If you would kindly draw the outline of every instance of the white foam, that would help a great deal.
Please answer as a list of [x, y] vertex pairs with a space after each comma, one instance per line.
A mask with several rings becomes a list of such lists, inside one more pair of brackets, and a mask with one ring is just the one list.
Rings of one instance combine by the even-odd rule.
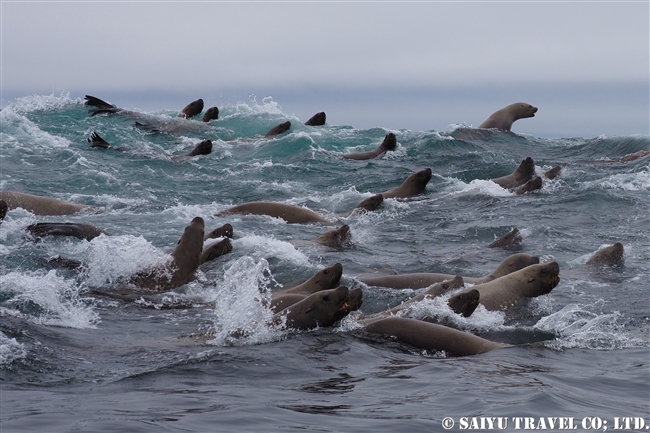
[[279, 258], [283, 261], [299, 265], [309, 265], [309, 258], [300, 251], [296, 249], [294, 245], [289, 242], [278, 240], [272, 237], [261, 236], [252, 234], [245, 236], [237, 240], [233, 241], [234, 248], [238, 250], [243, 250], [245, 254], [249, 255], [257, 259]]
[[476, 195], [485, 195], [495, 197], [508, 197], [516, 195], [515, 193], [503, 188], [491, 180], [474, 179], [469, 184], [457, 179], [453, 178], [448, 181], [449, 187], [447, 191], [449, 195], [469, 194]]
[[27, 355], [27, 351], [24, 346], [24, 345], [16, 341], [16, 339], [7, 337], [4, 333], [0, 332], [0, 365], [8, 365], [16, 360], [21, 359], [25, 359]]

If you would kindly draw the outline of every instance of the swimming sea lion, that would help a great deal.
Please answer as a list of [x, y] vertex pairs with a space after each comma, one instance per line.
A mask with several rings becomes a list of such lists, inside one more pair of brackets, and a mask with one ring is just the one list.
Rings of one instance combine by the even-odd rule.
[[202, 117], [202, 122], [209, 122], [210, 120], [214, 120], [218, 119], [219, 111], [219, 110], [216, 106], [214, 107], [210, 107], [204, 114], [203, 119]]
[[[367, 278], [359, 278], [360, 281], [369, 286], [385, 287], [399, 289], [407, 289], [405, 288], [417, 289], [427, 287], [433, 284], [454, 278], [455, 275], [435, 273], [413, 273], [411, 274], [391, 275], [379, 277]], [[525, 253], [520, 253], [509, 256], [500, 263], [494, 271], [487, 275], [477, 278], [465, 276], [462, 277], [465, 283], [478, 284], [494, 280], [498, 278], [516, 271], [523, 269], [528, 266], [539, 263], [539, 258]]]
[[72, 203], [52, 198], [33, 195], [24, 193], [8, 191], [0, 191], [0, 199], [5, 201], [9, 210], [17, 208], [22, 208], [36, 215], [70, 215], [86, 209], [91, 209], [93, 206]]
[[0, 200], [0, 222], [3, 221], [8, 211], [8, 206], [5, 200]]
[[557, 262], [551, 262], [549, 263], [532, 265], [520, 270], [485, 283], [475, 285], [470, 289], [475, 289], [479, 291], [480, 296], [479, 301], [487, 310], [503, 310], [514, 304], [520, 299], [536, 297], [549, 293], [553, 288], [557, 286], [560, 280], [559, 274], [560, 270]]
[[336, 247], [341, 248], [349, 244], [351, 237], [350, 228], [347, 224], [335, 229], [328, 231], [317, 238], [313, 241], [325, 246], [332, 247]]
[[542, 188], [542, 177], [536, 176], [531, 179], [515, 190], [515, 194], [520, 195], [532, 191], [537, 190]]
[[189, 119], [194, 117], [199, 114], [203, 110], [204, 106], [204, 102], [201, 98], [190, 103], [182, 109], [179, 113], [177, 117], [185, 118]]
[[557, 178], [555, 177], [559, 176], [562, 168], [562, 166], [558, 165], [548, 170], [544, 173], [544, 177], [551, 180]]
[[515, 249], [520, 247], [522, 241], [522, 237], [520, 232], [518, 228], [514, 228], [514, 229], [504, 235], [487, 246], [489, 248], [494, 248]]
[[274, 127], [265, 134], [264, 137], [270, 137], [274, 136], [279, 135], [289, 130], [291, 126], [291, 122], [290, 121], [286, 121], [286, 122], [280, 124]]
[[233, 226], [227, 223], [205, 234], [204, 241], [208, 239], [215, 238], [223, 238], [221, 237], [229, 238], [233, 238]]
[[650, 155], [650, 149], [645, 149], [647, 150], [643, 150], [630, 154], [626, 155], [622, 157], [617, 161], [622, 162], [628, 162]]
[[[207, 155], [211, 153], [212, 149], [212, 144], [211, 140], [204, 140], [197, 144], [193, 150], [185, 154], [175, 155], [170, 155], [170, 159], [183, 159], [200, 155]], [[118, 151], [125, 152], [133, 150], [132, 148], [122, 147], [114, 147], [111, 145], [95, 132], [93, 131], [91, 135], [87, 140], [91, 145], [91, 147], [96, 147], [104, 149], [113, 149]]]
[[381, 193], [384, 198], [404, 198], [413, 196], [423, 192], [432, 176], [432, 172], [430, 168], [427, 168], [411, 174], [399, 187]]
[[185, 154], [177, 155], [173, 155], [169, 158], [174, 159], [187, 158], [200, 155], [209, 155], [212, 151], [212, 140], [206, 139], [197, 144], [194, 149], [190, 152]]
[[41, 238], [45, 236], [70, 236], [79, 239], [84, 239], [89, 241], [103, 234], [109, 236], [112, 234], [89, 224], [77, 223], [50, 223], [44, 222], [33, 224], [28, 226], [27, 229], [35, 238]]
[[490, 179], [505, 189], [512, 189], [520, 186], [531, 180], [535, 172], [535, 165], [533, 159], [527, 156], [512, 173], [506, 176]]
[[333, 288], [338, 285], [342, 276], [343, 269], [341, 263], [335, 263], [334, 265], [322, 269], [317, 272], [310, 278], [304, 282], [296, 286], [289, 288], [276, 291], [273, 294], [274, 297], [281, 294], [303, 294], [308, 295], [316, 292]]
[[375, 149], [371, 151], [355, 153], [350, 153], [341, 155], [344, 159], [365, 160], [375, 158], [388, 151], [393, 151], [396, 147], [396, 137], [394, 133], [388, 133], [385, 137], [381, 144]]
[[320, 112], [313, 115], [306, 123], [305, 121], [305, 125], [312, 126], [321, 126], [325, 124], [326, 122], [326, 116], [325, 112]]
[[315, 293], [275, 314], [273, 319], [278, 321], [286, 316], [286, 329], [305, 330], [313, 329], [317, 327], [327, 327], [331, 326], [346, 316], [352, 311], [358, 309], [362, 303], [362, 293], [361, 289], [348, 290], [346, 286], [340, 286], [334, 289], [326, 290]]
[[489, 118], [482, 123], [478, 128], [494, 128], [505, 131], [510, 131], [513, 123], [519, 119], [533, 117], [538, 110], [536, 107], [526, 103], [514, 103], [493, 113]]
[[[260, 201], [246, 203], [223, 210], [216, 214], [216, 216], [225, 216], [234, 214], [249, 215], [267, 215], [276, 218], [282, 219], [289, 224], [294, 224], [321, 223], [330, 225], [334, 223], [326, 219], [313, 211], [303, 207], [283, 203]], [[359, 211], [366, 210], [371, 211], [376, 209], [383, 201], [383, 196], [378, 194], [362, 200], [354, 209], [343, 216], [349, 216]]]
[[624, 250], [623, 245], [619, 242], [612, 245], [602, 248], [595, 252], [588, 260], [585, 264], [592, 266], [611, 266], [618, 265], [621, 261], [623, 256]]
[[232, 244], [230, 238], [226, 238], [221, 241], [212, 244], [203, 250], [199, 262], [199, 266], [206, 262], [211, 261], [215, 259], [232, 251]]
[[508, 346], [503, 344], [490, 341], [466, 332], [440, 325], [418, 320], [401, 317], [390, 317], [372, 323], [362, 329], [367, 332], [395, 337], [399, 341], [424, 350], [442, 351], [451, 356], [465, 356], [483, 353]]
[[131, 282], [142, 289], [163, 291], [173, 289], [189, 282], [194, 274], [200, 263], [203, 245], [204, 231], [204, 220], [200, 217], [195, 217], [186, 228], [168, 262], [161, 266], [142, 271], [131, 277]]

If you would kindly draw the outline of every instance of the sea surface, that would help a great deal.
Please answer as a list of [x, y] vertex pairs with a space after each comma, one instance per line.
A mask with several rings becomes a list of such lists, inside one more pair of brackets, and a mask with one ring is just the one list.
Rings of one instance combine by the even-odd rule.
[[[649, 136], [542, 138], [503, 132], [477, 133], [458, 125], [444, 131], [357, 129], [352, 125], [306, 126], [270, 97], [221, 107], [218, 121], [176, 120], [176, 110], [90, 116], [82, 99], [64, 95], [26, 95], [1, 110], [0, 189], [49, 196], [98, 208], [69, 216], [37, 216], [22, 209], [10, 210], [0, 228], [0, 428], [1, 432], [350, 432], [443, 431], [443, 424], [488, 431], [487, 417], [508, 421], [507, 430], [516, 431], [515, 418], [528, 419], [526, 426], [551, 431], [549, 417], [573, 423], [578, 431], [603, 431], [620, 426], [644, 432], [650, 424], [650, 156], [624, 163], [616, 159], [650, 147]], [[259, 301], [267, 292], [302, 282], [324, 267], [342, 263], [344, 285], [363, 288], [363, 313], [382, 311], [414, 295], [414, 291], [367, 287], [358, 280], [360, 276], [430, 271], [478, 277], [489, 273], [506, 257], [519, 251], [560, 263], [560, 284], [547, 295], [525, 301], [504, 312], [489, 312], [480, 306], [469, 319], [453, 315], [440, 300], [424, 302], [410, 316], [432, 316], [457, 329], [516, 346], [458, 359], [364, 333], [353, 314], [332, 327], [296, 333], [266, 324], [269, 312]], [[199, 268], [193, 281], [171, 292], [122, 299], [109, 296], [130, 274], [166, 259], [185, 228], [196, 215], [206, 219], [206, 231], [230, 222], [234, 228], [233, 251]], [[261, 199], [308, 207], [334, 222], [336, 226], [290, 224], [267, 216], [214, 216], [230, 206]], [[388, 199], [375, 212], [349, 217], [341, 216], [365, 198], [400, 185], [413, 172], [430, 167], [434, 174], [424, 193], [407, 200]], [[559, 164], [562, 174], [535, 192], [517, 195], [488, 180], [509, 174], [527, 157], [533, 157], [538, 175]], [[84, 222], [111, 232], [89, 241], [63, 237], [32, 238], [25, 229], [36, 222]], [[626, 247], [623, 264], [593, 269], [584, 264], [596, 250], [617, 241]], [[326, 248], [311, 240], [345, 222], [351, 226], [352, 244], [345, 249]], [[375, 149], [389, 131], [397, 134], [398, 148], [374, 160], [343, 160], [342, 154]], [[517, 251], [487, 248], [491, 242], [516, 227], [524, 237]], [[202, 139], [213, 140], [212, 154], [184, 159], [170, 158], [189, 151]], [[175, 134], [142, 131], [134, 121], [179, 125]], [[82, 270], [68, 270], [47, 263], [57, 255], [84, 263]], [[86, 139], [94, 132], [123, 150], [91, 148]], [[287, 119], [293, 124], [289, 133], [266, 139], [262, 134]], [[232, 334], [245, 327], [248, 336], [236, 340]]]

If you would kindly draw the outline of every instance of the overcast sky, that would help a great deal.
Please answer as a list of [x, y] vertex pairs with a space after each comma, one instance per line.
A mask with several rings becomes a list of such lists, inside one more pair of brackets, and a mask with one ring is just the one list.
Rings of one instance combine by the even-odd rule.
[[74, 98], [89, 94], [109, 100], [121, 107], [151, 111], [180, 108], [200, 96], [208, 106], [222, 106], [272, 96], [286, 114], [298, 116], [303, 122], [318, 111], [326, 111], [329, 124], [402, 129], [447, 131], [455, 123], [477, 126], [494, 111], [513, 102], [528, 102], [540, 108], [536, 118], [517, 121], [512, 131], [546, 137], [649, 134], [650, 2], [622, 2], [178, 2], [13, 2], [1, 1], [2, 106], [21, 96], [67, 92]]

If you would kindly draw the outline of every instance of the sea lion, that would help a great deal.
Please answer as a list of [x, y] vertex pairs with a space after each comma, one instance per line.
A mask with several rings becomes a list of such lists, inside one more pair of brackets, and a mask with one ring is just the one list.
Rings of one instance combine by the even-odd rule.
[[212, 244], [203, 250], [199, 262], [199, 266], [207, 262], [215, 259], [232, 251], [232, 244], [230, 238], [226, 238], [221, 241]]
[[593, 266], [614, 266], [620, 264], [623, 256], [624, 250], [623, 245], [619, 242], [615, 243], [615, 244], [602, 248], [597, 251], [590, 257], [586, 263], [586, 265]]
[[317, 272], [310, 278], [304, 282], [296, 286], [276, 291], [273, 293], [273, 297], [283, 294], [301, 294], [308, 295], [316, 292], [333, 288], [338, 285], [342, 276], [343, 269], [341, 263], [335, 263], [334, 265], [322, 269]]
[[[200, 155], [209, 155], [212, 151], [212, 140], [206, 139], [197, 144], [192, 151], [185, 154], [175, 155], [167, 155], [172, 159], [183, 159]], [[132, 151], [132, 148], [124, 147], [114, 147], [111, 145], [95, 132], [93, 131], [87, 141], [91, 144], [91, 148], [97, 147], [104, 149], [113, 149], [117, 151], [124, 152]]]
[[218, 119], [219, 111], [218, 107], [214, 106], [216, 107], [211, 107], [205, 112], [203, 117], [201, 118], [202, 122], [208, 122], [211, 120], [216, 120]]
[[558, 165], [548, 170], [544, 173], [544, 177], [547, 179], [552, 180], [559, 176], [561, 172], [562, 168], [562, 166]]
[[424, 350], [442, 351], [451, 356], [463, 356], [481, 354], [498, 348], [509, 347], [507, 345], [490, 341], [466, 332], [440, 325], [418, 320], [401, 317], [390, 317], [372, 323], [364, 327], [363, 330], [370, 333], [386, 335], [394, 337], [399, 341]]
[[[311, 210], [303, 207], [283, 203], [261, 201], [246, 203], [226, 209], [217, 213], [216, 216], [224, 216], [236, 214], [247, 215], [267, 215], [276, 218], [282, 219], [289, 224], [297, 224], [320, 223], [330, 225], [334, 223]], [[383, 196], [377, 194], [361, 201], [353, 210], [341, 216], [350, 216], [356, 212], [361, 211], [371, 211], [376, 209], [383, 201]]]
[[388, 151], [393, 151], [396, 147], [396, 137], [394, 133], [388, 133], [385, 137], [381, 144], [375, 149], [371, 151], [355, 153], [350, 153], [341, 155], [344, 159], [365, 160], [375, 158], [379, 156]]
[[280, 124], [274, 127], [265, 134], [264, 137], [271, 137], [276, 136], [282, 134], [287, 131], [291, 128], [291, 124], [290, 120]]
[[[557, 261], [544, 264], [536, 264], [485, 283], [475, 285], [470, 289], [475, 289], [479, 291], [480, 296], [479, 301], [486, 309], [494, 311], [506, 309], [521, 299], [536, 297], [549, 293], [553, 288], [557, 286], [560, 280], [559, 274], [560, 270]], [[463, 295], [464, 291], [455, 296]], [[451, 297], [449, 302], [454, 302]]]
[[321, 126], [325, 124], [326, 122], [326, 113], [324, 112], [320, 112], [313, 115], [306, 123], [305, 121], [305, 125], [310, 126]]
[[185, 118], [190, 119], [201, 113], [204, 107], [204, 102], [201, 98], [190, 103], [183, 108], [179, 113], [177, 117]]
[[535, 172], [535, 163], [531, 157], [526, 157], [512, 173], [506, 176], [490, 179], [505, 189], [513, 189], [525, 184], [527, 182], [532, 179]]
[[189, 282], [193, 276], [200, 263], [203, 245], [204, 231], [204, 220], [200, 217], [195, 217], [185, 229], [176, 247], [172, 253], [169, 261], [163, 265], [142, 271], [131, 277], [130, 282], [142, 289], [162, 291], [173, 289]]
[[530, 104], [519, 102], [521, 103], [514, 103], [495, 112], [491, 115], [478, 128], [493, 128], [505, 131], [510, 131], [513, 123], [518, 119], [534, 117], [538, 109]]
[[108, 236], [112, 235], [111, 234], [99, 228], [89, 224], [77, 223], [53, 223], [43, 222], [29, 225], [26, 230], [31, 233], [32, 236], [38, 239], [47, 236], [70, 236], [79, 239], [84, 239], [89, 241], [103, 234]]
[[325, 246], [331, 247], [342, 248], [346, 246], [350, 243], [351, 238], [350, 227], [346, 224], [336, 229], [330, 230], [326, 232], [313, 241]]
[[[433, 284], [454, 278], [455, 275], [435, 273], [413, 273], [411, 274], [391, 275], [379, 277], [367, 278], [359, 278], [360, 281], [369, 286], [384, 287], [399, 289], [407, 289], [405, 288], [417, 289], [427, 287]], [[539, 263], [539, 258], [525, 253], [519, 253], [511, 255], [505, 259], [498, 265], [496, 269], [489, 274], [479, 278], [464, 276], [462, 277], [465, 283], [478, 284], [494, 280], [500, 277], [525, 268], [531, 265]]]
[[384, 199], [387, 198], [404, 198], [413, 196], [423, 192], [432, 176], [432, 172], [430, 168], [426, 168], [412, 174], [398, 187], [381, 193]]
[[286, 329], [305, 330], [313, 329], [317, 327], [327, 327], [331, 326], [346, 316], [352, 311], [358, 309], [362, 303], [362, 292], [360, 288], [350, 290], [345, 286], [339, 286], [339, 287], [314, 293], [300, 301], [282, 310], [274, 315], [274, 321], [278, 322], [286, 316]]
[[169, 157], [172, 159], [179, 159], [183, 158], [183, 159], [195, 156], [202, 155], [207, 155], [211, 153], [213, 145], [211, 140], [207, 139], [197, 144], [194, 149], [190, 152], [185, 154], [177, 155], [173, 155]]
[[511, 229], [512, 230], [491, 243], [486, 247], [490, 248], [494, 248], [515, 249], [521, 247], [522, 238], [521, 234], [518, 228]]
[[542, 187], [542, 178], [538, 176], [535, 176], [524, 184], [515, 190], [515, 194], [520, 195], [529, 192], [541, 189]]
[[0, 200], [4, 200], [9, 210], [17, 208], [22, 208], [36, 215], [70, 215], [86, 209], [91, 209], [93, 206], [72, 203], [52, 198], [33, 195], [24, 193], [9, 191], [0, 191]]
[[4, 200], [0, 200], [0, 222], [3, 221], [8, 211], [8, 205], [6, 201]]
[[628, 162], [650, 155], [650, 149], [646, 149], [631, 154], [625, 155], [617, 160], [620, 162]]
[[229, 238], [233, 238], [233, 226], [227, 223], [205, 234], [204, 241], [208, 239], [215, 238], [223, 238], [221, 237]]

